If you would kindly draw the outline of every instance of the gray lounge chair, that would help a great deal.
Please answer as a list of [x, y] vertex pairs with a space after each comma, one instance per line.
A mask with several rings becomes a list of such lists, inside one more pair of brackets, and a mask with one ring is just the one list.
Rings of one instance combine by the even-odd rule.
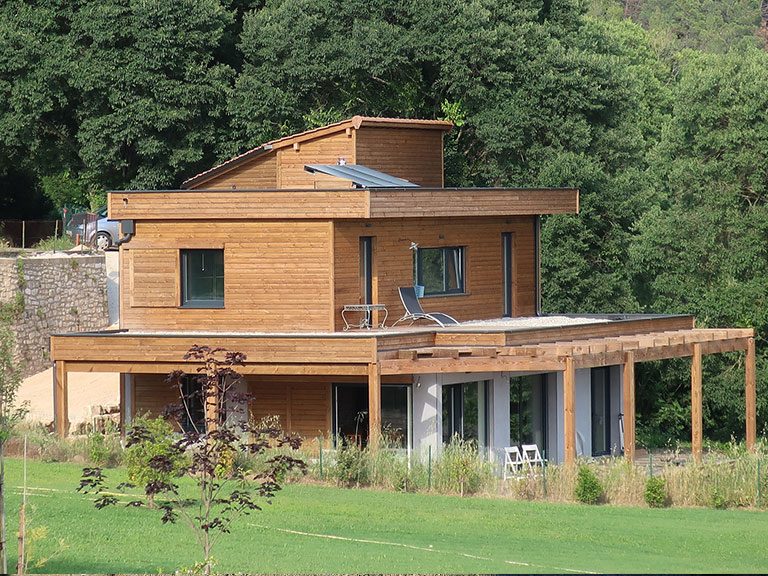
[[410, 320], [411, 324], [420, 319], [425, 319], [433, 321], [437, 323], [442, 327], [446, 325], [456, 325], [460, 323], [449, 315], [435, 312], [427, 313], [422, 309], [413, 286], [399, 288], [399, 293], [403, 306], [406, 311], [405, 315], [396, 321], [392, 326], [394, 326], [400, 322]]

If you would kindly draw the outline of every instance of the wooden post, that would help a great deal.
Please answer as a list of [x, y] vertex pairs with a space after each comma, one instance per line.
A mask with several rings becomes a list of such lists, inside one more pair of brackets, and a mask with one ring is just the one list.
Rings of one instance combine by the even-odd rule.
[[691, 405], [692, 439], [692, 455], [695, 462], [700, 462], [702, 455], [702, 429], [703, 425], [702, 414], [702, 355], [700, 343], [694, 343], [691, 370]]
[[216, 384], [212, 384], [208, 382], [204, 382], [203, 387], [204, 408], [205, 418], [205, 432], [209, 433], [217, 430], [221, 416], [221, 392], [219, 388]]
[[575, 444], [576, 438], [575, 413], [575, 370], [573, 357], [569, 356], [565, 358], [565, 367], [563, 380], [564, 402], [564, 460], [566, 464], [574, 464], [576, 459], [576, 448]]
[[746, 445], [748, 450], [754, 451], [756, 444], [756, 361], [755, 338], [748, 338], [748, 344], [745, 361], [745, 389], [746, 411]]
[[133, 415], [133, 375], [130, 373], [120, 373], [120, 427], [121, 435], [125, 436], [126, 432], [132, 421]]
[[379, 442], [381, 435], [381, 383], [380, 368], [378, 363], [371, 363], [368, 367], [368, 394], [369, 416], [369, 426], [368, 445], [372, 450], [378, 448]]
[[635, 375], [634, 352], [629, 351], [625, 353], [625, 359], [623, 367], [623, 392], [624, 434], [624, 456], [630, 462], [634, 462], [635, 450]]
[[53, 388], [54, 410], [54, 432], [61, 437], [66, 437], [69, 431], [68, 408], [68, 375], [66, 369], [66, 363], [60, 360], [55, 362]]

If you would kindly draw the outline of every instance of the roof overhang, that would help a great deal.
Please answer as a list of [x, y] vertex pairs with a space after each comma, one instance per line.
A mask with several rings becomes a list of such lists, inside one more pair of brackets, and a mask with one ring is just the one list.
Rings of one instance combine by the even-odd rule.
[[177, 220], [332, 219], [365, 219], [388, 218], [516, 216], [575, 213], [579, 211], [579, 190], [572, 188], [419, 188], [379, 188], [236, 190], [210, 190], [204, 189], [178, 190], [112, 191], [108, 194], [109, 218], [113, 220], [133, 219], [138, 221], [155, 220]]

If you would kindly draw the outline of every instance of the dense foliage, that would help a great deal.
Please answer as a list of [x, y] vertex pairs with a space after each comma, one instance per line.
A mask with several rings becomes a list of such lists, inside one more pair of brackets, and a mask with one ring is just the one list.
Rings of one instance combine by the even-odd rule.
[[[30, 211], [24, 203], [42, 192], [54, 207], [100, 204], [107, 188], [177, 187], [184, 178], [261, 142], [356, 114], [450, 118], [457, 126], [446, 139], [447, 183], [456, 185], [578, 186], [581, 190], [581, 215], [547, 218], [542, 232], [545, 312], [694, 312], [703, 326], [756, 326], [759, 336], [759, 429], [766, 423], [764, 338], [766, 334], [768, 279], [765, 152], [768, 138], [768, 55], [759, 2], [750, 0], [473, 0], [345, 0], [76, 0], [9, 0], [0, 5], [0, 191], [0, 208], [6, 217]], [[645, 440], [685, 438], [689, 424], [686, 367], [679, 362], [640, 367], [639, 424]], [[741, 426], [743, 395], [738, 356], [708, 359], [704, 398], [707, 435], [719, 439]]]

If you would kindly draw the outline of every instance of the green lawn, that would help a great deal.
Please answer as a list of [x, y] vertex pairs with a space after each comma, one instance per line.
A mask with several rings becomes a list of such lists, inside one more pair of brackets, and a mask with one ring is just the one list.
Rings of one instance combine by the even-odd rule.
[[[214, 552], [220, 572], [386, 572], [409, 573], [450, 572], [682, 572], [735, 573], [768, 571], [768, 515], [759, 511], [679, 509], [658, 510], [517, 502], [498, 499], [449, 497], [338, 489], [304, 485], [290, 485], [264, 511], [245, 518]], [[49, 536], [39, 544], [42, 557], [51, 553], [62, 538], [68, 547], [35, 571], [54, 573], [158, 573], [191, 566], [200, 556], [190, 532], [182, 525], [161, 525], [158, 514], [152, 510], [120, 507], [96, 511], [88, 497], [75, 492], [81, 470], [78, 465], [29, 462], [28, 469], [32, 526], [47, 526]], [[8, 540], [13, 555], [16, 548], [17, 512], [20, 502], [21, 468], [19, 460], [9, 460], [7, 468], [9, 521]], [[110, 480], [122, 477], [121, 471], [110, 471]]]

